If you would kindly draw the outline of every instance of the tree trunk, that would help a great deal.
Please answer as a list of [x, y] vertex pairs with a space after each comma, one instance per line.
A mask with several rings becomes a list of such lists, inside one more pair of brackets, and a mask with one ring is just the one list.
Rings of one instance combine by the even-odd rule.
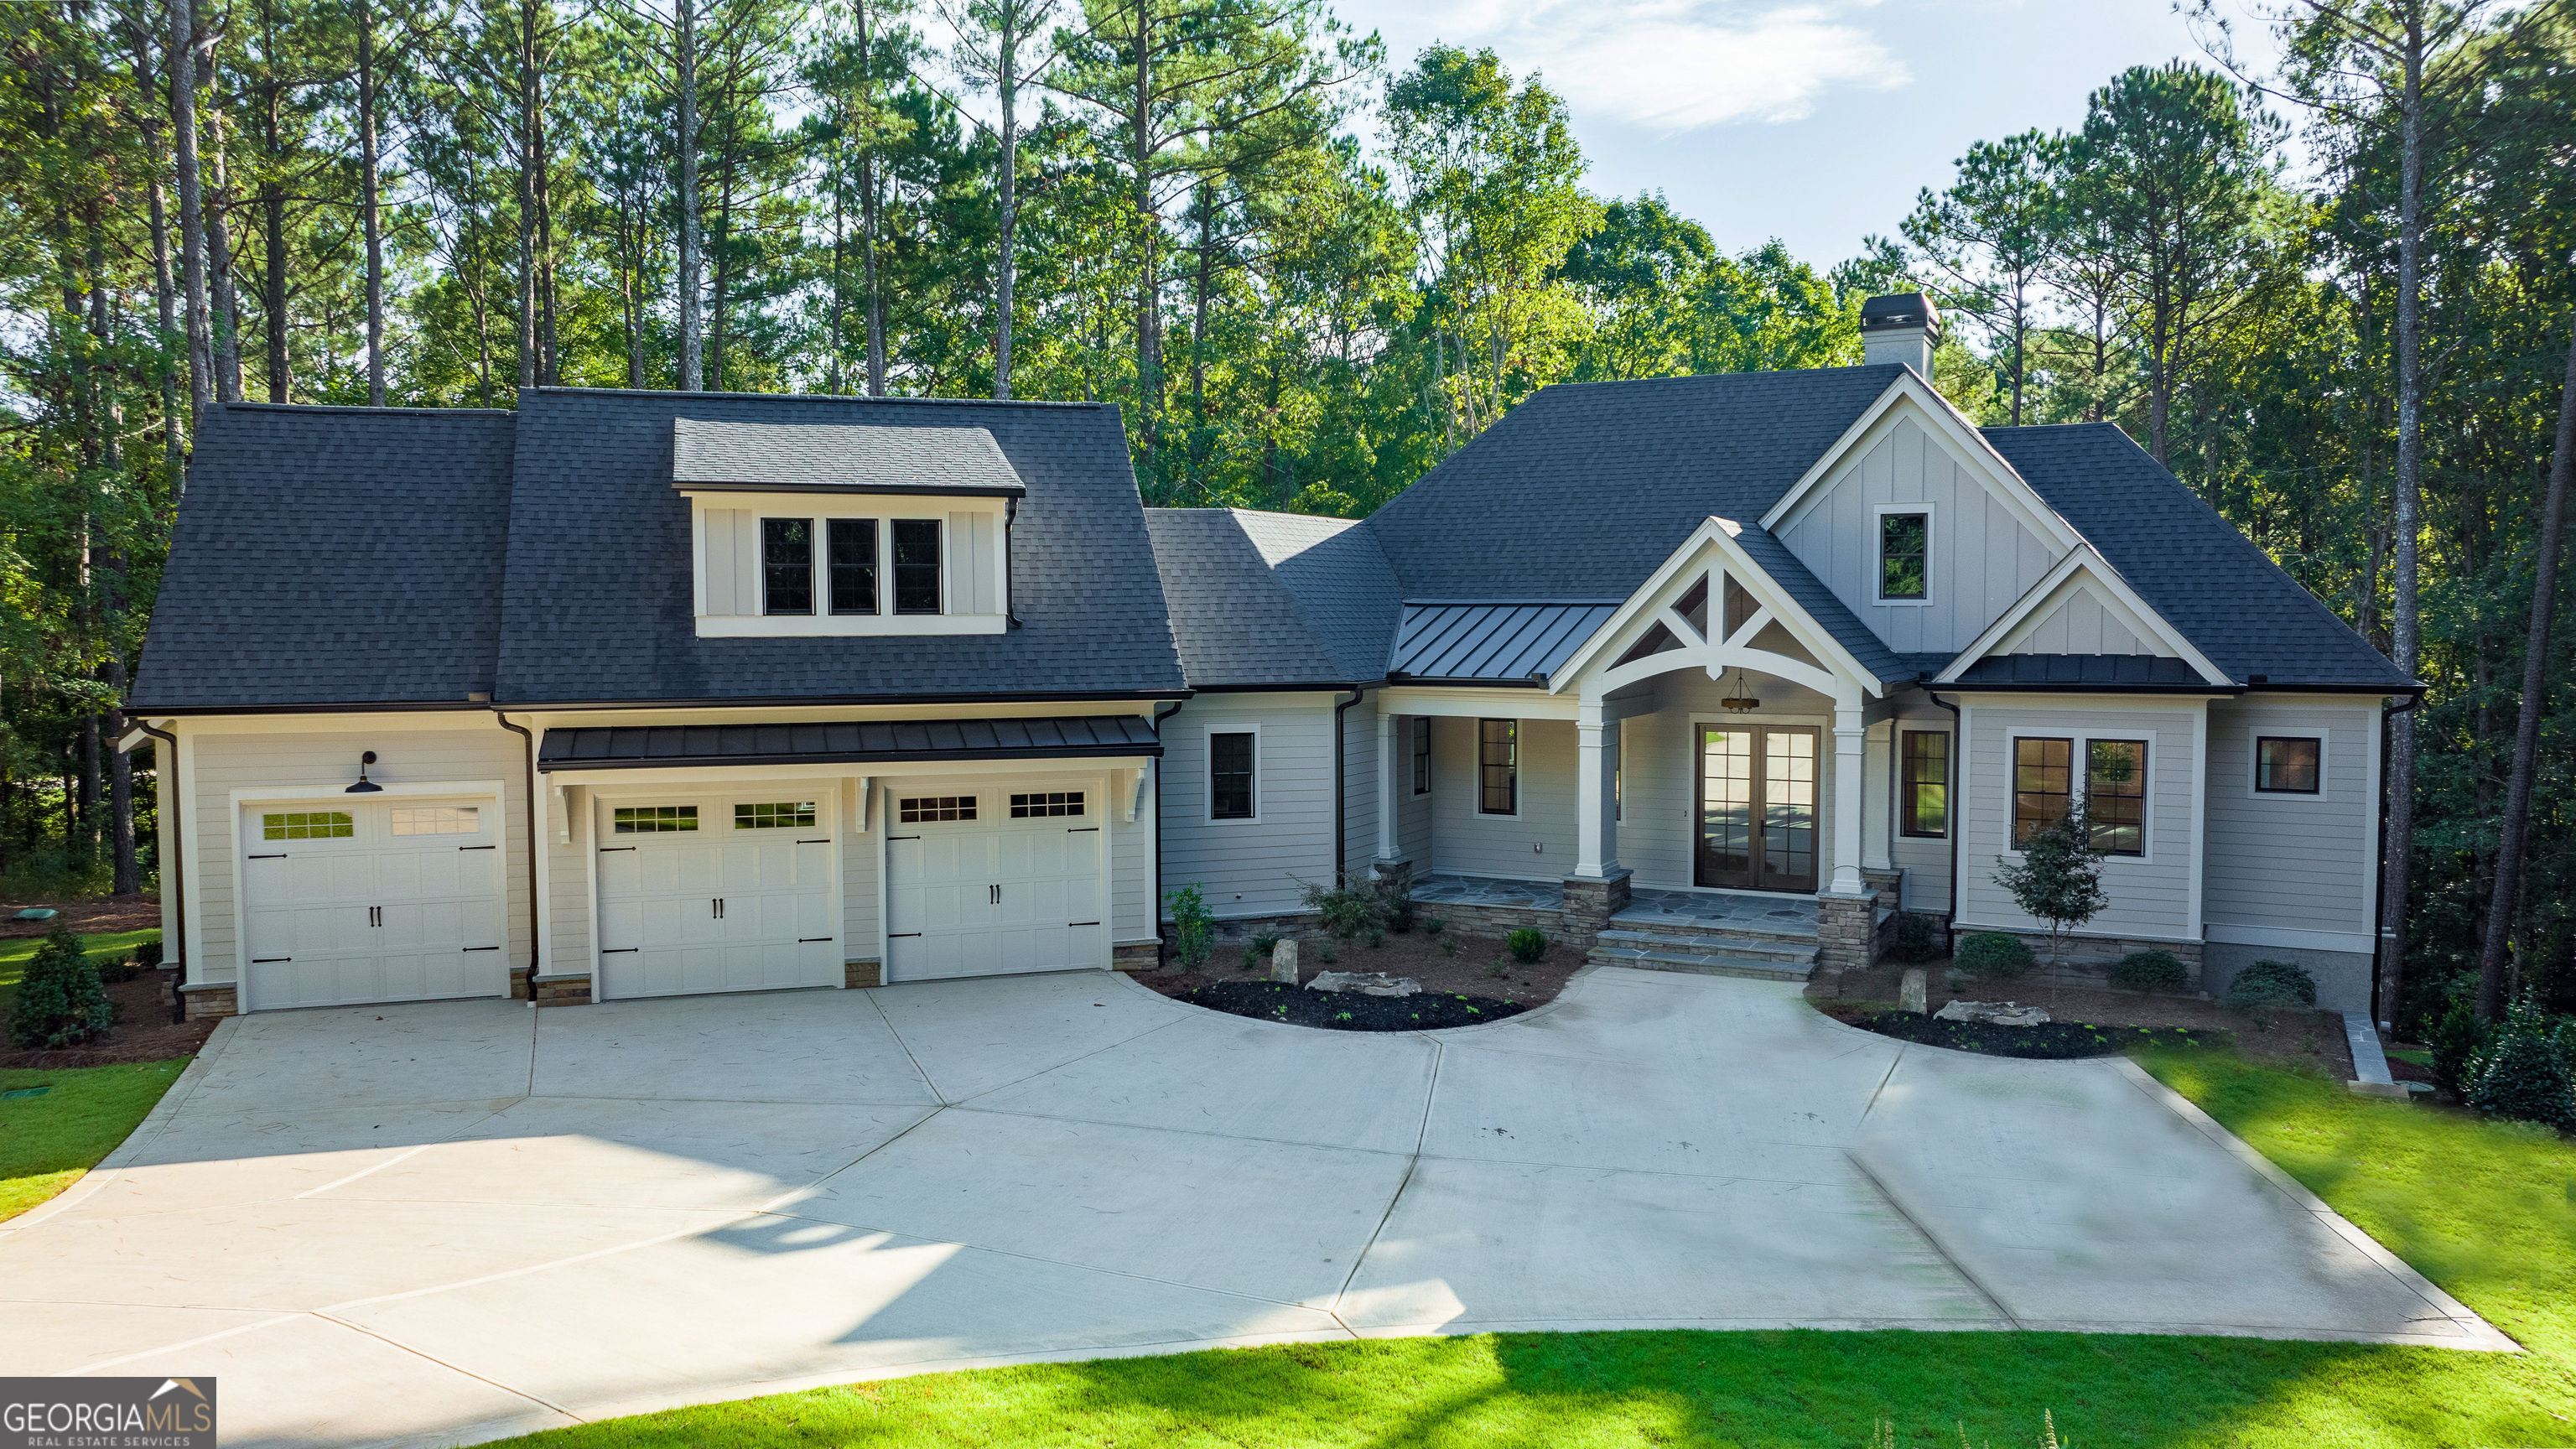
[[[180, 205], [182, 271], [185, 301], [185, 328], [192, 425], [212, 400], [210, 378], [213, 368], [207, 282], [207, 254], [196, 115], [196, 39], [194, 0], [170, 0], [169, 48], [175, 165]], [[183, 487], [183, 479], [174, 479], [174, 493]]]
[[261, 88], [260, 143], [264, 162], [258, 184], [263, 249], [261, 298], [265, 349], [266, 389], [270, 403], [290, 402], [287, 299], [288, 272], [285, 233], [284, 152], [281, 69], [277, 48], [273, 9], [263, 5], [262, 45], [265, 74]]
[[2503, 1009], [2508, 951], [2523, 872], [2542, 724], [2548, 709], [2548, 659], [2556, 596], [2563, 519], [2571, 478], [2576, 478], [2576, 335], [2572, 333], [2552, 460], [2541, 519], [2532, 607], [2527, 638], [2518, 721], [2486, 935], [2482, 944], [2477, 1009], [2482, 1020], [2494, 1021]]
[[[2420, 649], [2419, 566], [2421, 438], [2421, 285], [2423, 149], [2422, 100], [2423, 35], [2420, 8], [2407, 6], [2403, 18], [2407, 33], [2402, 99], [2397, 294], [2396, 298], [2397, 442], [2395, 473], [2393, 663], [2409, 679], [2416, 676]], [[2413, 808], [2417, 764], [2416, 715], [2409, 711], [2392, 718], [2380, 925], [2379, 1018], [2383, 1028], [2392, 1027], [2402, 994], [2404, 932], [2414, 828]]]
[[1149, 500], [1158, 497], [1157, 461], [1160, 417], [1159, 354], [1159, 221], [1153, 205], [1151, 169], [1152, 149], [1152, 0], [1135, 0], [1135, 74], [1130, 144], [1135, 186], [1134, 202], [1140, 252], [1137, 279], [1137, 379], [1142, 480]]
[[517, 258], [518, 262], [517, 377], [521, 392], [533, 389], [538, 379], [538, 297], [536, 251], [536, 172], [537, 83], [535, 54], [536, 0], [521, 0], [517, 54], [519, 122], [517, 140]]
[[999, 229], [996, 286], [995, 399], [1010, 400], [1015, 280], [1016, 177], [1017, 128], [1016, 123], [1017, 54], [1019, 14], [1017, 0], [1010, 0], [1004, 7], [998, 32], [996, 53], [1000, 119]]
[[678, 390], [691, 393], [702, 389], [703, 351], [700, 299], [701, 248], [699, 227], [698, 136], [699, 126], [694, 11], [697, 0], [676, 0], [675, 63], [678, 90], [677, 147], [677, 180], [679, 219], [678, 272], [679, 331]]
[[870, 397], [884, 396], [886, 366], [880, 272], [878, 262], [878, 234], [880, 211], [876, 169], [878, 130], [868, 0], [857, 0], [853, 7], [860, 56], [862, 120], [869, 136], [860, 156], [860, 171], [864, 318], [867, 350], [867, 392]]
[[380, 154], [376, 123], [378, 84], [375, 69], [372, 0], [361, 0], [358, 9], [359, 56], [358, 129], [361, 168], [361, 215], [366, 257], [365, 295], [369, 405], [383, 407], [387, 397], [384, 364], [384, 281], [380, 205]]
[[151, 51], [153, 32], [138, 26], [132, 33], [137, 94], [137, 122], [145, 143], [150, 180], [147, 190], [147, 218], [152, 259], [159, 348], [162, 358], [159, 368], [165, 475], [175, 489], [182, 467], [181, 434], [178, 413], [179, 363], [171, 349], [180, 337], [167, 202], [168, 162], [164, 152], [164, 119], [160, 105], [161, 93], [153, 73]]
[[226, 217], [231, 200], [225, 142], [225, 113], [218, 108], [211, 119], [214, 204], [208, 209], [206, 221], [213, 308], [211, 340], [217, 398], [225, 403], [241, 401], [241, 372], [238, 351], [240, 321], [233, 277], [234, 259]]

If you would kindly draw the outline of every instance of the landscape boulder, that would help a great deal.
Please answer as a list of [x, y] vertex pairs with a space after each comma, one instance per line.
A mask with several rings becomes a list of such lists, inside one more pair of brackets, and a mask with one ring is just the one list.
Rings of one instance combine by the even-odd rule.
[[2008, 1026], [2034, 1026], [2049, 1023], [2051, 1015], [2042, 1007], [2024, 1006], [2009, 1001], [1997, 1003], [1954, 1000], [1947, 1003], [1934, 1015], [1934, 1019]]

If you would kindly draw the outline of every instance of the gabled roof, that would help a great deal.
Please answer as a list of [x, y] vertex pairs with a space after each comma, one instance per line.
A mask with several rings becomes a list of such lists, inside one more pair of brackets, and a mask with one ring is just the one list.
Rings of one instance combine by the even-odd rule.
[[1740, 526], [1734, 541], [1802, 609], [1886, 689], [1910, 682], [1917, 672], [1849, 609], [1806, 565], [1771, 533], [1755, 525]]
[[1309, 686], [1332, 687], [1376, 681], [1384, 675], [1386, 643], [1398, 613], [1393, 577], [1373, 535], [1352, 520], [1232, 509], [1146, 509], [1146, 520], [1185, 673], [1193, 688]]
[[1460, 681], [1526, 684], [1551, 674], [1618, 610], [1619, 601], [1544, 603], [1506, 602], [1405, 602], [1386, 673], [1423, 681]]
[[281, 704], [465, 704], [467, 693], [493, 689], [515, 417], [494, 411], [293, 407], [243, 403], [216, 405], [205, 411], [130, 706], [136, 712]]
[[2407, 690], [2416, 686], [2314, 596], [2112, 424], [1984, 429], [1985, 435], [2046, 501], [2078, 529], [2143, 600], [2238, 684], [2262, 673], [2268, 688], [2303, 685]]
[[2235, 683], [2180, 630], [2154, 610], [2089, 543], [2073, 550], [1997, 618], [1935, 677], [1942, 683], [1954, 681], [1991, 652], [2008, 651], [2039, 622], [2042, 608], [2068, 605], [2082, 592], [2116, 612], [2116, 621], [2133, 635], [2159, 644], [2187, 664], [2194, 678], [2204, 685], [2226, 685]]

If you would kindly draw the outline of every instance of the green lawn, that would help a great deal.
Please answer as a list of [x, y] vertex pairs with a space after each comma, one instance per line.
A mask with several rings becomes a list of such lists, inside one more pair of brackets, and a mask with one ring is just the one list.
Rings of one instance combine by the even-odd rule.
[[[131, 959], [136, 946], [161, 940], [162, 931], [157, 927], [125, 932], [88, 933], [82, 936], [84, 954], [88, 959], [105, 964]], [[8, 939], [0, 942], [0, 1007], [12, 1000], [27, 964], [43, 941], [43, 937]]]
[[2225, 1445], [2323, 1449], [2576, 1445], [2576, 1151], [2559, 1139], [2347, 1094], [2337, 1083], [2252, 1066], [2232, 1057], [2181, 1053], [2145, 1059], [2155, 1072], [2533, 1351], [2522, 1355], [2237, 1339], [1975, 1333], [1661, 1332], [1386, 1340], [1019, 1367], [916, 1377], [677, 1410], [536, 1435], [513, 1443], [575, 1449], [615, 1446], [1222, 1446], [1406, 1446], [1411, 1449], [1617, 1445], [1873, 1446], [1882, 1414], [1903, 1446], [2027, 1446], [2038, 1442], [2044, 1408], [2068, 1449]]
[[0, 1093], [38, 1087], [49, 1088], [40, 1096], [0, 1100], [0, 1221], [18, 1215], [60, 1193], [126, 1138], [177, 1080], [189, 1061], [184, 1057], [159, 1062], [56, 1070], [0, 1069]]

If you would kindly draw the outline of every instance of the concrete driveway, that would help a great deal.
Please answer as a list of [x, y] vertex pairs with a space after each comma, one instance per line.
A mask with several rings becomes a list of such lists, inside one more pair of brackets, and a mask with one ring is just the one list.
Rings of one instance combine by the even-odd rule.
[[18, 1372], [214, 1375], [228, 1444], [456, 1443], [689, 1402], [919, 1370], [1303, 1339], [1496, 1329], [1834, 1327], [2105, 1329], [2358, 1339], [2495, 1349], [2508, 1341], [2126, 1062], [1984, 1061], [1842, 1028], [1774, 984], [1599, 968], [1525, 1018], [1435, 1035], [1340, 1035], [1215, 1015], [1101, 973], [541, 1010], [494, 1002], [284, 1013], [228, 1021], [136, 1137], [66, 1197], [0, 1229], [0, 1358]]

